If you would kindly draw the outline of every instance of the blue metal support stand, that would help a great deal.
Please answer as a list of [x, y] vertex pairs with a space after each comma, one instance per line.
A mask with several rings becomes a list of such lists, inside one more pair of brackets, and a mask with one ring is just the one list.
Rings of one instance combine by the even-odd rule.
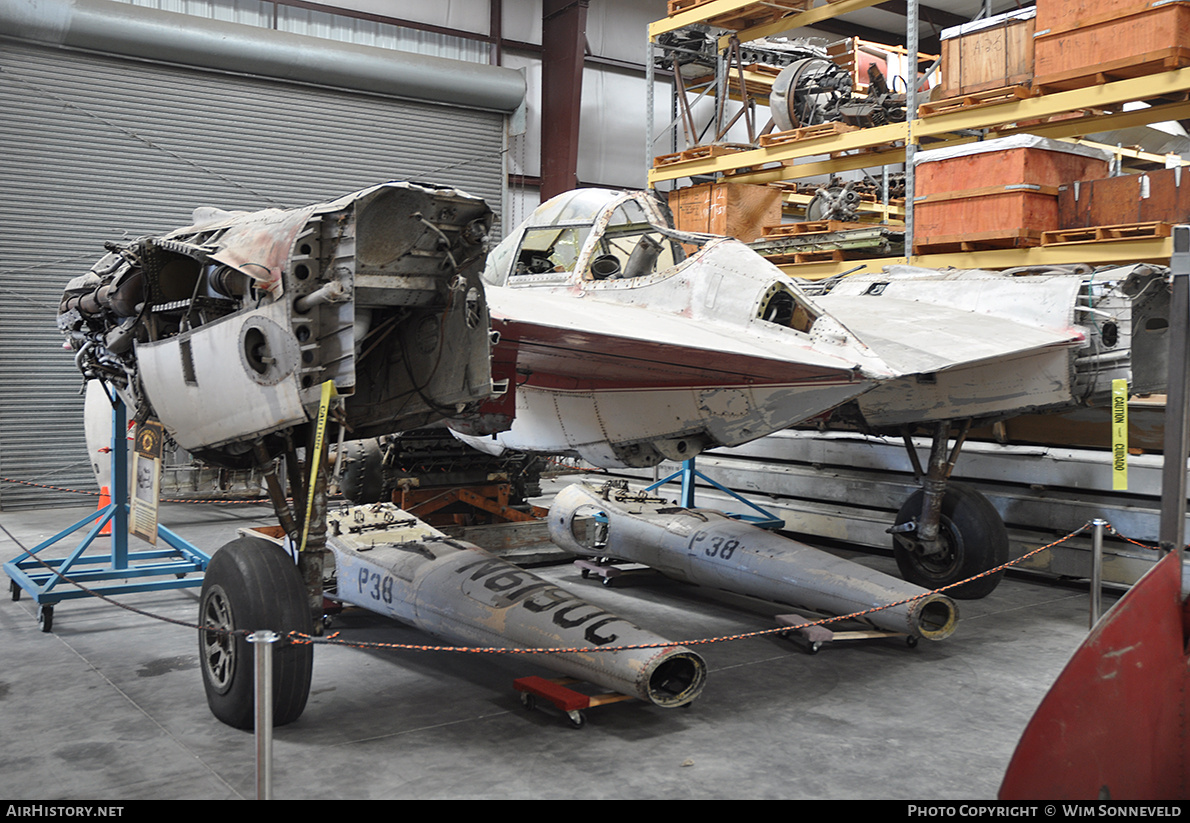
[[695, 508], [694, 496], [696, 480], [700, 479], [752, 509], [758, 514], [746, 514], [727, 512], [728, 516], [751, 523], [762, 528], [775, 529], [784, 525], [784, 520], [755, 504], [696, 470], [694, 457], [683, 462], [681, 469], [649, 486], [644, 490], [648, 492], [679, 478], [681, 483], [680, 505], [686, 508]]
[[[158, 538], [171, 548], [130, 551], [128, 540], [128, 471], [125, 406], [117, 397], [113, 404], [112, 427], [110, 503], [3, 565], [4, 572], [9, 576], [13, 600], [19, 599], [21, 590], [29, 593], [38, 605], [38, 619], [44, 631], [51, 631], [53, 603], [90, 596], [91, 592], [106, 595], [197, 587], [202, 585], [202, 576], [186, 577], [205, 570], [210, 560], [209, 556], [164, 526], [157, 526]], [[39, 553], [85, 528], [85, 535], [66, 557], [53, 559], [39, 558]], [[109, 521], [111, 523], [110, 556], [83, 556]], [[61, 582], [63, 577], [87, 587], [89, 592]]]

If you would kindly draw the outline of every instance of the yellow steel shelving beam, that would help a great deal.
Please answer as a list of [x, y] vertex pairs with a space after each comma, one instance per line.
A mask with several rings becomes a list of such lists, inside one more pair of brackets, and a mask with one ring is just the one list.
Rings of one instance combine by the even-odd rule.
[[[1058, 244], [1038, 247], [921, 255], [913, 256], [912, 265], [936, 269], [948, 268], [997, 270], [1027, 266], [1048, 266], [1077, 264], [1104, 265], [1152, 262], [1167, 265], [1172, 251], [1172, 238], [1165, 237], [1086, 243]], [[843, 273], [862, 265], [863, 271], [878, 272], [885, 266], [907, 264], [907, 258], [903, 256], [781, 266], [784, 271], [794, 277], [817, 280]]]
[[[868, 148], [874, 145], [906, 139], [907, 129], [905, 123], [895, 123], [834, 135], [829, 135], [722, 155], [704, 160], [685, 161], [655, 168], [649, 172], [649, 186], [664, 180], [678, 179], [689, 176], [723, 173], [740, 169], [824, 154]], [[791, 179], [787, 176], [777, 179]]]
[[[743, 42], [805, 26], [877, 4], [884, 0], [838, 0], [832, 3], [785, 17], [773, 22], [738, 32], [739, 40]], [[755, 0], [714, 0], [650, 24], [648, 28], [649, 38], [654, 39], [664, 33], [707, 21], [711, 18], [743, 10], [755, 4]], [[726, 35], [719, 43], [720, 50], [726, 47], [731, 35]]]
[[[791, 15], [770, 23], [757, 26], [736, 33], [741, 43], [760, 38], [777, 35], [795, 28], [805, 27], [875, 5], [884, 0], [828, 0], [828, 3], [798, 14]], [[720, 50], [726, 48], [732, 35], [726, 35], [719, 38], [718, 45]]]
[[[1074, 90], [1050, 93], [1005, 104], [993, 105], [937, 114], [913, 122], [914, 137], [944, 136], [957, 131], [1003, 127], [1008, 123], [1039, 119], [1086, 109], [1106, 109], [1126, 103], [1170, 96], [1181, 96], [1190, 89], [1190, 67], [1172, 71], [1121, 80]], [[1157, 106], [1149, 109], [1107, 116], [1104, 120], [1113, 122], [1114, 117], [1124, 118], [1146, 112], [1152, 117], [1165, 106]], [[1019, 129], [1031, 132], [1035, 129], [1060, 128], [1063, 121]], [[1147, 122], [1159, 122], [1150, 118]]]

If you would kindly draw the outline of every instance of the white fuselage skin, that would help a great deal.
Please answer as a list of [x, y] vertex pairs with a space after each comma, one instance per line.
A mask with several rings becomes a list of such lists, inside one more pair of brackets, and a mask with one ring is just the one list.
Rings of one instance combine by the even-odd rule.
[[[709, 447], [747, 442], [826, 411], [861, 394], [889, 372], [853, 335], [816, 307], [800, 291], [792, 280], [740, 242], [726, 238], [709, 241], [686, 259], [629, 276], [601, 280], [591, 274], [593, 262], [606, 252], [603, 232], [614, 234], [605, 210], [563, 271], [516, 272], [519, 244], [535, 229], [522, 227], [491, 254], [484, 277], [494, 330], [502, 336], [495, 357], [500, 360], [502, 347], [515, 349], [515, 415], [506, 431], [478, 434], [464, 430], [460, 438], [485, 451], [516, 450], [576, 455], [600, 466], [648, 466], [666, 459], [686, 459]], [[649, 210], [656, 207], [640, 193], [616, 195]], [[788, 310], [776, 320], [764, 318], [777, 316], [774, 300]], [[649, 212], [650, 223], [664, 225], [662, 216]]]

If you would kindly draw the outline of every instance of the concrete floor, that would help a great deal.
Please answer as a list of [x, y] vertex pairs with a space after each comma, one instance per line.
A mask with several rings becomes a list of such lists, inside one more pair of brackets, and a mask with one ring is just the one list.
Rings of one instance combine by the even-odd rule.
[[[298, 722], [275, 730], [273, 782], [275, 799], [728, 799], [994, 799], [1018, 739], [1038, 703], [1088, 630], [1088, 591], [1020, 577], [1009, 577], [987, 599], [960, 602], [960, 626], [951, 638], [910, 648], [897, 639], [836, 643], [811, 656], [778, 635], [698, 646], [709, 667], [707, 687], [691, 708], [665, 710], [634, 701], [589, 709], [585, 728], [573, 729], [560, 715], [522, 709], [512, 679], [547, 672], [528, 658], [317, 647], [310, 704]], [[0, 797], [17, 800], [253, 799], [255, 795], [255, 738], [216, 722], [205, 705], [194, 630], [89, 599], [58, 604], [51, 633], [41, 632], [31, 598], [0, 599], [0, 706], [5, 744], [0, 751]], [[789, 609], [743, 602], [651, 576], [611, 589], [583, 579], [570, 564], [535, 570], [542, 576], [673, 640], [693, 640], [772, 628], [771, 616]], [[235, 536], [236, 528], [270, 521], [265, 506], [164, 505], [162, 522], [209, 552]], [[29, 547], [88, 513], [85, 508], [0, 513], [5, 530]], [[434, 643], [419, 631], [362, 611], [335, 619], [343, 639], [406, 643]], [[198, 589], [121, 596], [120, 601], [159, 617], [189, 622], [197, 618]], [[859, 562], [896, 574], [892, 558], [859, 554]], [[20, 550], [0, 532], [0, 559], [9, 560]]]

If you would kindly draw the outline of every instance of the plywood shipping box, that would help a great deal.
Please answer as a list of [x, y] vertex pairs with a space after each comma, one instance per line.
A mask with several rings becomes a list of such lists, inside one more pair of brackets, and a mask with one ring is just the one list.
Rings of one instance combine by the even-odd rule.
[[948, 251], [990, 247], [1008, 248], [1037, 245], [1043, 232], [1058, 229], [1058, 188], [1073, 181], [1106, 178], [1111, 157], [1103, 150], [1026, 135], [1016, 136], [919, 152], [915, 163], [914, 252]]
[[1050, 91], [1080, 88], [1115, 79], [1147, 75], [1190, 65], [1190, 3], [1177, 0], [1075, 0], [1045, 0], [1037, 4], [1037, 24], [1034, 41], [1035, 58], [1035, 85]]
[[1172, 168], [1155, 171], [1072, 183], [1061, 187], [1058, 198], [1059, 206], [1059, 229], [1070, 229], [1140, 223], [1164, 222], [1174, 224], [1190, 222], [1190, 169]]
[[763, 226], [781, 223], [782, 196], [778, 189], [762, 185], [716, 182], [675, 189], [669, 193], [668, 202], [674, 215], [675, 227], [682, 231], [716, 234], [734, 237], [745, 242], [755, 240], [763, 234]]
[[1033, 78], [1034, 52], [1035, 8], [1027, 8], [943, 30], [941, 48], [942, 83], [932, 96], [937, 99], [966, 95], [1008, 86], [1030, 84]]

